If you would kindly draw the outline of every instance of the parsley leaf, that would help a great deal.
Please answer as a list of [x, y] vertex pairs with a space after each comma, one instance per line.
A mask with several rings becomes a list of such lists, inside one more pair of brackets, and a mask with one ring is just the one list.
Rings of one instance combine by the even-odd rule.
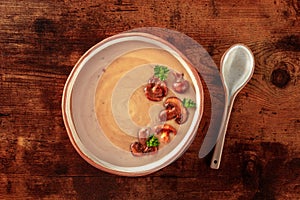
[[190, 99], [188, 99], [184, 98], [182, 102], [184, 106], [184, 107], [189, 108], [191, 108], [196, 107], [196, 103], [194, 102]]
[[159, 144], [158, 138], [153, 135], [149, 136], [148, 140], [146, 142], [147, 146], [150, 147], [154, 147], [159, 146], [160, 142]]
[[169, 70], [166, 66], [158, 65], [157, 64], [154, 68], [154, 76], [158, 78], [162, 81], [165, 81], [167, 78]]

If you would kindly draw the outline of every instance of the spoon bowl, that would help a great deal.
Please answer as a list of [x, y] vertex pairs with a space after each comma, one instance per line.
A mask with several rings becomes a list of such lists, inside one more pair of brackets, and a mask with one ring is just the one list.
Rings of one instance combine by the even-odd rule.
[[251, 78], [253, 74], [254, 70], [254, 56], [249, 48], [242, 44], [237, 44], [230, 47], [224, 54], [221, 60], [220, 72], [225, 91], [225, 108], [222, 121], [221, 126], [215, 148], [211, 163], [211, 168], [215, 169], [219, 169], [225, 138], [226, 132], [231, 112], [234, 100], [239, 91], [246, 85]]
[[226, 52], [222, 58], [221, 63], [221, 68], [222, 80], [225, 87], [229, 94], [229, 96], [231, 96], [239, 92], [247, 83], [251, 78], [254, 70], [254, 61], [253, 56], [251, 52], [246, 46], [239, 44], [233, 46]]

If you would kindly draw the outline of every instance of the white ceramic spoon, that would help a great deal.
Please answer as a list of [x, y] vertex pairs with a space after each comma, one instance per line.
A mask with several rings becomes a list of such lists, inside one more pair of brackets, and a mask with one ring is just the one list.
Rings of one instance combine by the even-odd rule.
[[219, 168], [224, 144], [225, 136], [234, 100], [239, 91], [242, 89], [251, 78], [253, 74], [254, 70], [254, 57], [250, 49], [245, 46], [246, 45], [240, 44], [236, 44], [229, 48], [224, 54], [221, 60], [220, 67], [220, 71], [225, 91], [225, 108], [221, 125], [218, 138], [215, 147], [213, 156], [211, 162], [211, 168], [215, 169]]

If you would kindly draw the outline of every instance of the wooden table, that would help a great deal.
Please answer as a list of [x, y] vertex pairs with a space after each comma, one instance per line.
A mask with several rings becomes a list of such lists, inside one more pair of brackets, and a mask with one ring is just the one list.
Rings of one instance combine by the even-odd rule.
[[[300, 199], [300, 25], [300, 0], [230, 1], [201, 0], [171, 1], [157, 1], [151, 0], [137, 1], [129, 0], [87, 1], [49, 0], [40, 1], [32, 0], [0, 0], [0, 40], [1, 44], [0, 61], [0, 199], [235, 199]], [[243, 43], [249, 46], [254, 53], [256, 64], [253, 78], [236, 98], [227, 133], [221, 166], [220, 170], [212, 170], [209, 166], [209, 156], [201, 160], [197, 157], [202, 138], [205, 133], [204, 124], [200, 125], [197, 137], [185, 154], [172, 164], [157, 172], [144, 177], [135, 178], [121, 177], [103, 172], [87, 164], [76, 152], [70, 142], [63, 123], [61, 112], [61, 100], [64, 84], [73, 67], [82, 54], [99, 41], [112, 35], [140, 27], [162, 27], [180, 31], [200, 43], [209, 53], [218, 65], [221, 57], [227, 48], [236, 43]]]

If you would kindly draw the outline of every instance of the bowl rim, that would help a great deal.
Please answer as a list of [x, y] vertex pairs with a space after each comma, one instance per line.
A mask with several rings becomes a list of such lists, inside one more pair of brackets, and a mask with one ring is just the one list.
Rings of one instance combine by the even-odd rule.
[[[190, 61], [186, 57], [183, 53], [176, 48], [176, 47], [165, 40], [157, 36], [153, 35], [149, 33], [139, 32], [127, 32], [111, 36], [101, 41], [93, 46], [82, 55], [74, 66], [71, 72], [68, 77], [64, 86], [62, 98], [62, 114], [67, 133], [72, 144], [75, 149], [83, 159], [93, 166], [103, 171], [113, 174], [124, 176], [143, 176], [157, 171], [167, 166], [173, 162], [180, 157], [186, 151], [193, 141], [197, 133], [198, 127], [202, 118], [203, 114], [204, 106], [204, 92], [202, 82], [200, 78], [199, 73]], [[184, 70], [189, 70], [193, 75], [192, 79], [194, 79], [197, 83], [197, 87], [194, 88], [200, 92], [198, 96], [196, 90], [196, 99], [199, 98], [199, 108], [198, 117], [195, 121], [195, 123], [193, 119], [191, 127], [194, 128], [190, 136], [186, 140], [181, 148], [177, 152], [177, 154], [173, 156], [169, 156], [163, 163], [152, 168], [147, 170], [142, 171], [134, 172], [134, 170], [118, 170], [106, 167], [97, 162], [90, 156], [85, 153], [76, 142], [76, 140], [74, 137], [73, 132], [77, 130], [71, 126], [75, 126], [72, 121], [71, 104], [71, 99], [73, 86], [78, 74], [80, 73], [80, 67], [90, 54], [95, 51], [103, 45], [109, 42], [120, 38], [129, 37], [135, 37], [133, 36], [143, 37], [154, 40], [168, 47], [178, 54], [183, 61], [187, 64], [188, 68]], [[164, 157], [166, 157], [174, 150], [172, 150]], [[133, 169], [137, 167], [135, 167], [124, 167]], [[170, 54], [172, 53], [168, 51]]]

